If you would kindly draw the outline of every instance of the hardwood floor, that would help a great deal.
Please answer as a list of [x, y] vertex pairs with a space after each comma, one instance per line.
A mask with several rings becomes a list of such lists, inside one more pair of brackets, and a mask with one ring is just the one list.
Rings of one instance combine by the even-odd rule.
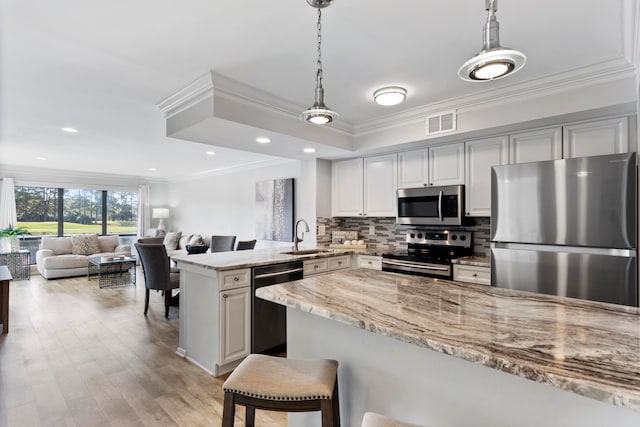
[[[138, 285], [112, 289], [100, 289], [95, 281], [89, 282], [85, 277], [53, 280], [47, 280], [38, 275], [32, 276], [31, 280], [10, 282], [10, 333], [0, 336], [0, 426], [219, 426], [221, 422], [223, 395], [221, 387], [225, 377], [215, 378], [175, 354], [178, 343], [178, 309], [172, 306], [169, 319], [164, 318], [164, 299], [159, 293], [151, 292], [148, 317], [143, 316], [144, 298], [144, 276], [138, 269]], [[286, 426], [286, 413], [256, 411], [256, 424], [261, 427]], [[237, 407], [236, 426], [244, 426], [244, 409]]]

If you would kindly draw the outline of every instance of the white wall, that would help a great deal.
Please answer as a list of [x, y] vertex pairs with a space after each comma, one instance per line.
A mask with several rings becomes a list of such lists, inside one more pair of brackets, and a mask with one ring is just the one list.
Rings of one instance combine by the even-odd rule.
[[[209, 236], [213, 234], [236, 235], [238, 240], [250, 240], [256, 237], [255, 183], [264, 180], [286, 178], [295, 178], [295, 219], [304, 218], [309, 224], [311, 231], [305, 234], [305, 242], [300, 246], [315, 246], [316, 191], [315, 186], [316, 160], [303, 161], [282, 159], [268, 166], [181, 181], [170, 181], [168, 188], [168, 204], [171, 210], [171, 217], [172, 230]], [[256, 247], [283, 246], [291, 246], [292, 242], [281, 242], [259, 241]]]

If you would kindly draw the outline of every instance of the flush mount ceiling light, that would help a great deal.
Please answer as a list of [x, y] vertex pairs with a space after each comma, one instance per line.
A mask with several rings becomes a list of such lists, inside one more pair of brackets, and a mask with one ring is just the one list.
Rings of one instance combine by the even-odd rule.
[[375, 102], [380, 105], [387, 106], [397, 105], [405, 100], [407, 92], [405, 88], [393, 86], [391, 87], [386, 87], [376, 90], [373, 95]]
[[271, 142], [271, 139], [267, 137], [258, 137], [257, 139], [256, 137], [256, 142], [259, 143], [263, 144], [267, 144]]
[[485, 0], [485, 6], [488, 13], [487, 21], [484, 26], [484, 30], [483, 34], [484, 42], [483, 49], [476, 55], [464, 63], [457, 72], [461, 79], [468, 81], [480, 81], [495, 80], [516, 72], [522, 68], [526, 62], [526, 57], [522, 52], [515, 50], [501, 47], [499, 41], [499, 24], [496, 19], [497, 4], [497, 0]]
[[313, 105], [308, 109], [302, 112], [300, 116], [305, 122], [320, 125], [331, 123], [338, 114], [324, 105], [324, 90], [322, 84], [322, 79], [323, 75], [321, 59], [321, 9], [330, 5], [333, 0], [306, 0], [309, 5], [317, 9], [318, 13], [317, 30], [317, 55], [318, 53], [316, 78], [315, 101]]
[[315, 153], [316, 151], [316, 149], [314, 148], [305, 148], [303, 151], [306, 153]]
[[61, 130], [67, 133], [78, 133], [78, 130], [74, 128], [68, 127], [65, 127], [61, 128]]
[[205, 152], [206, 155], [213, 156], [217, 154], [213, 151], [209, 151]]

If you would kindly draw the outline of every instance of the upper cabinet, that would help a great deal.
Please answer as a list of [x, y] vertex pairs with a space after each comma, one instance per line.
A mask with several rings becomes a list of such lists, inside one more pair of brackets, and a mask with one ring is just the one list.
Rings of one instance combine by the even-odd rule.
[[333, 216], [395, 216], [395, 210], [397, 182], [397, 154], [384, 155], [333, 162], [332, 185], [332, 210]]
[[567, 125], [563, 127], [563, 158], [569, 158], [610, 154], [629, 152], [629, 142], [628, 117], [614, 118]]
[[411, 188], [427, 186], [455, 185], [464, 183], [464, 143], [455, 143], [432, 146], [428, 148], [403, 152], [398, 153], [398, 188]]
[[510, 164], [518, 163], [562, 159], [562, 127], [555, 128], [543, 129], [517, 133], [509, 135], [509, 144]]
[[465, 208], [467, 216], [490, 216], [491, 208], [491, 167], [495, 165], [500, 165], [507, 164], [509, 160], [508, 151], [508, 136], [501, 136], [468, 141], [465, 144]]

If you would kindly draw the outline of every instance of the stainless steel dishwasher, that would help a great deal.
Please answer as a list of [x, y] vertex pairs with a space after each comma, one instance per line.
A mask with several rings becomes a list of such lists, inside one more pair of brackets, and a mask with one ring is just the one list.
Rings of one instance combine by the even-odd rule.
[[291, 262], [256, 267], [252, 268], [252, 291], [251, 308], [252, 312], [251, 347], [251, 353], [265, 353], [286, 351], [286, 307], [256, 297], [255, 293], [258, 288], [286, 282], [303, 278], [303, 261], [293, 261]]

